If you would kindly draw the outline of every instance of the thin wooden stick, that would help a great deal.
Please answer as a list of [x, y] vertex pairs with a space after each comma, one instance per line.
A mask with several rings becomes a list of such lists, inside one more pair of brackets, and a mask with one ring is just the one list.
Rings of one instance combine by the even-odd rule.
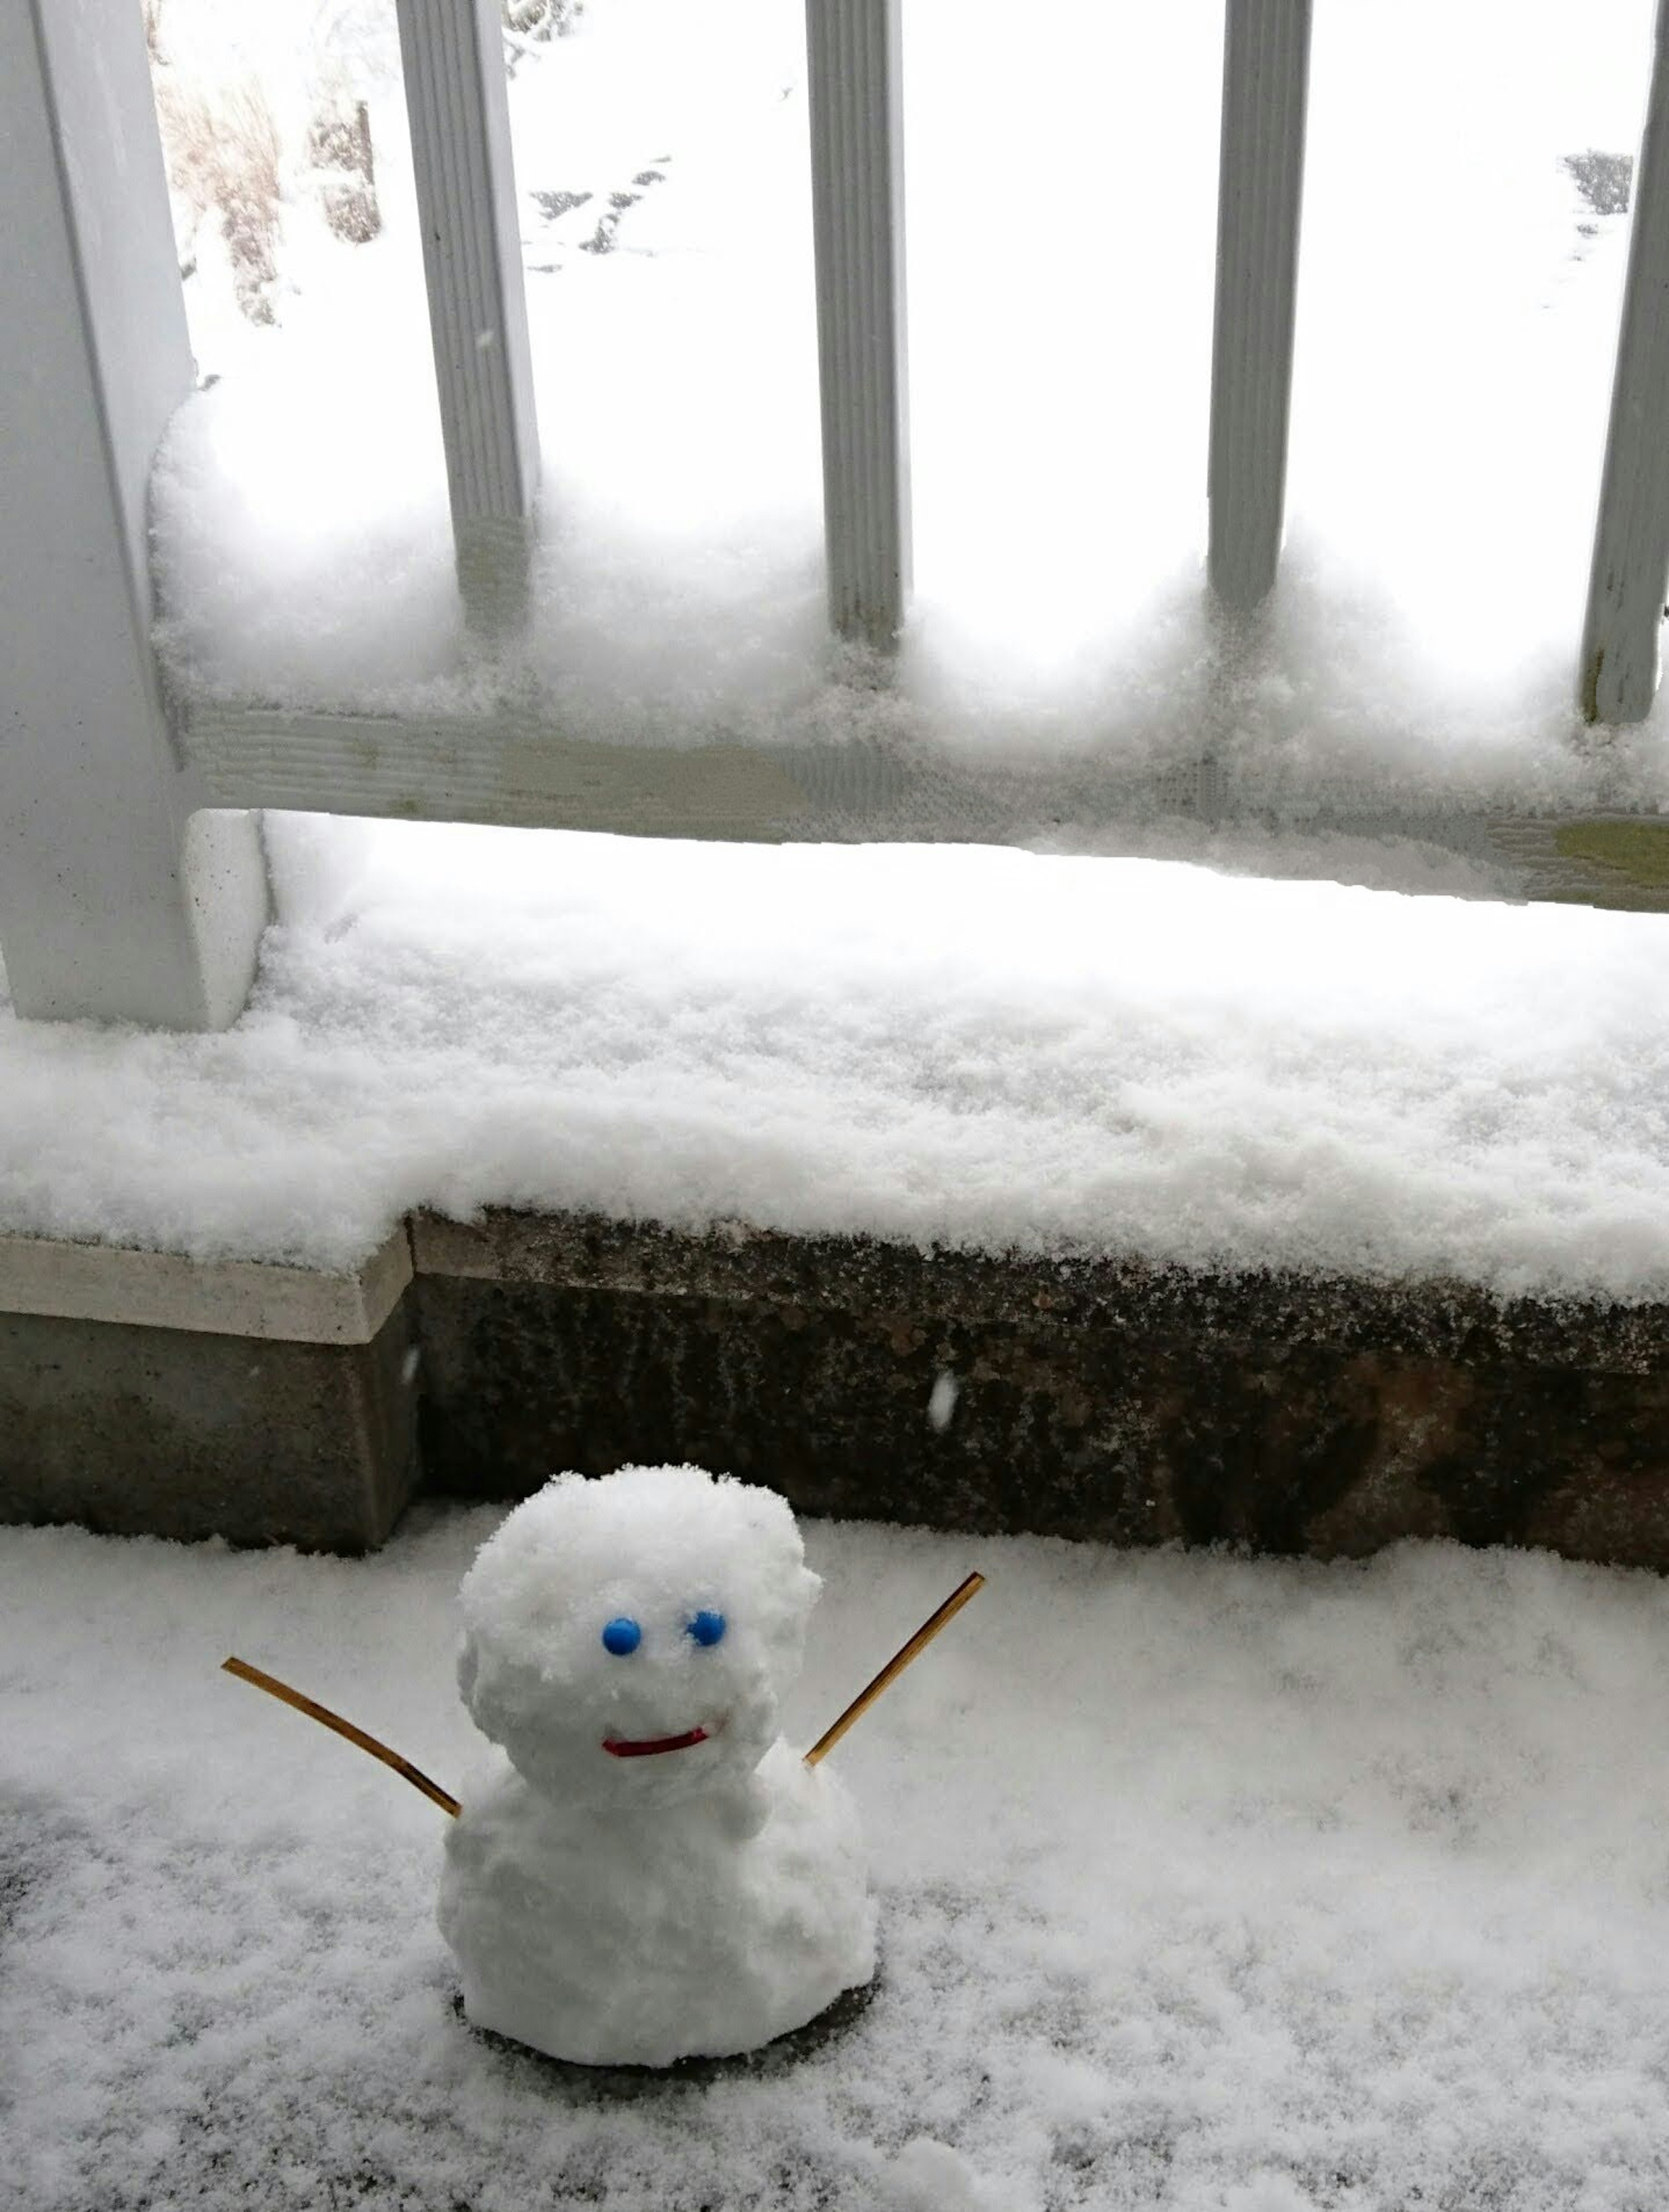
[[232, 1656], [222, 1662], [223, 1670], [265, 1692], [349, 1741], [394, 1771], [445, 1812], [456, 1818], [461, 1812], [461, 1803], [397, 1753], [353, 1724], [272, 1676]]
[[815, 1766], [981, 1587], [986, 1580], [982, 1573], [972, 1571], [854, 1699], [804, 1756], [807, 1766]]

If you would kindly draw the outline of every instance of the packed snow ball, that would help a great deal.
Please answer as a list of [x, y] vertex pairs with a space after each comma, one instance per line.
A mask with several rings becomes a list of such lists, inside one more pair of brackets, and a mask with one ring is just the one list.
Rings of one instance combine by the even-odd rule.
[[[755, 1767], [777, 1735], [779, 1699], [800, 1671], [808, 1620], [821, 1583], [804, 1565], [801, 1538], [788, 1503], [773, 1492], [687, 1465], [624, 1468], [600, 1480], [565, 1473], [515, 1510], [482, 1550], [461, 1587], [460, 1693], [476, 1724], [535, 1787], [566, 1798], [678, 1794], [705, 1784], [715, 1753], [737, 1769]], [[723, 1735], [701, 1761], [596, 1759], [598, 1740], [650, 1741], [691, 1725], [717, 1698], [726, 1715]], [[723, 1623], [718, 1642], [698, 1641], [696, 1623]], [[629, 1631], [637, 1632], [629, 1651], [611, 1650]]]
[[464, 1579], [460, 1687], [474, 1718], [508, 1757], [470, 1787], [446, 1839], [438, 1922], [459, 1968], [467, 2019], [557, 2057], [582, 2063], [665, 2066], [683, 2057], [741, 2054], [802, 2027], [874, 1973], [876, 1917], [855, 1813], [838, 1778], [809, 1766], [777, 1735], [780, 1693], [798, 1668], [817, 1578], [806, 1569], [792, 1512], [780, 1496], [689, 1467], [632, 1468], [596, 1480], [566, 1474], [510, 1515]]

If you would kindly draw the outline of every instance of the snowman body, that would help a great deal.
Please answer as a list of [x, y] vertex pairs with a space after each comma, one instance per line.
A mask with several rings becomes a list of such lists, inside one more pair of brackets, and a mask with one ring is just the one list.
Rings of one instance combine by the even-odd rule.
[[874, 1917], [853, 1809], [835, 1777], [806, 1766], [778, 1735], [778, 1699], [798, 1668], [817, 1578], [807, 1571], [791, 1510], [775, 1494], [688, 1468], [631, 1468], [598, 1480], [563, 1475], [510, 1515], [464, 1579], [459, 1686], [474, 1718], [506, 1755], [469, 1796], [448, 1836], [438, 1917], [460, 1969], [468, 2018], [553, 2055], [585, 2063], [665, 2065], [683, 2056], [740, 2053], [802, 2025], [874, 1972]]

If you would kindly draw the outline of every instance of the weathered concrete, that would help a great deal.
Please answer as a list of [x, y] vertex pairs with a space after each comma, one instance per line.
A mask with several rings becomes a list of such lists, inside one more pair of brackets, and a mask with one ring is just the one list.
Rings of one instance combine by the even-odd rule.
[[[1145, 1543], [1232, 1541], [1265, 1551], [1354, 1555], [1408, 1534], [1551, 1547], [1574, 1556], [1669, 1568], [1669, 1310], [1523, 1301], [1505, 1304], [1461, 1287], [1194, 1275], [1135, 1265], [938, 1255], [858, 1240], [721, 1233], [696, 1237], [597, 1221], [499, 1213], [472, 1228], [420, 1216], [413, 1225], [416, 1303], [426, 1366], [422, 1446], [428, 1486], [465, 1495], [518, 1496], [563, 1467], [600, 1473], [626, 1460], [690, 1459], [775, 1484], [804, 1511]], [[928, 1410], [939, 1376], [956, 1378], [955, 1408], [941, 1429]]]
[[1495, 1300], [1457, 1286], [1202, 1276], [1132, 1264], [998, 1258], [737, 1230], [698, 1236], [590, 1219], [503, 1212], [470, 1226], [421, 1215], [352, 1278], [0, 1239], [0, 1519], [76, 1520], [101, 1529], [356, 1550], [382, 1540], [416, 1485], [419, 1450], [427, 1486], [457, 1495], [513, 1498], [567, 1467], [600, 1474], [629, 1460], [689, 1459], [774, 1484], [805, 1512], [1138, 1543], [1227, 1541], [1270, 1552], [1356, 1555], [1408, 1534], [1551, 1547], [1573, 1556], [1669, 1569], [1669, 1310]]
[[0, 1521], [76, 1522], [100, 1531], [191, 1538], [218, 1534], [239, 1543], [293, 1542], [308, 1548], [351, 1552], [373, 1547], [386, 1537], [416, 1486], [416, 1379], [408, 1306], [399, 1303], [368, 1343], [300, 1342], [54, 1316], [0, 1313]]

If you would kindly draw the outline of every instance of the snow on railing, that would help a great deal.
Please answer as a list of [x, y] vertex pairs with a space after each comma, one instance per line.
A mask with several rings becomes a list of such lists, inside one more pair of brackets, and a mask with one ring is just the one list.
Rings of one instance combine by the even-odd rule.
[[[23, 1013], [110, 1015], [190, 1026], [228, 1019], [242, 1000], [265, 909], [252, 831], [202, 810], [271, 805], [730, 834], [816, 835], [816, 794], [804, 777], [743, 744], [682, 753], [578, 744], [543, 726], [438, 727], [393, 718], [205, 714], [188, 728], [164, 696], [150, 641], [145, 483], [165, 422], [191, 390], [191, 358], [137, 0], [28, 0], [0, 11], [0, 120], [16, 204], [0, 238], [0, 294], [19, 308], [0, 322], [0, 506], [10, 529], [0, 611], [9, 723], [0, 752], [0, 915], [15, 1003]], [[398, 0], [459, 585], [476, 632], [514, 627], [524, 605], [538, 454], [497, 0]], [[884, 650], [903, 624], [910, 572], [899, 0], [806, 0], [828, 599], [835, 631]], [[1283, 527], [1311, 0], [1228, 0], [1209, 460], [1209, 585], [1217, 605], [1239, 616], [1259, 605], [1274, 583]], [[1590, 721], [1640, 720], [1653, 701], [1669, 556], [1669, 0], [1660, 0], [1654, 81], [1639, 176], [1579, 696]]]

